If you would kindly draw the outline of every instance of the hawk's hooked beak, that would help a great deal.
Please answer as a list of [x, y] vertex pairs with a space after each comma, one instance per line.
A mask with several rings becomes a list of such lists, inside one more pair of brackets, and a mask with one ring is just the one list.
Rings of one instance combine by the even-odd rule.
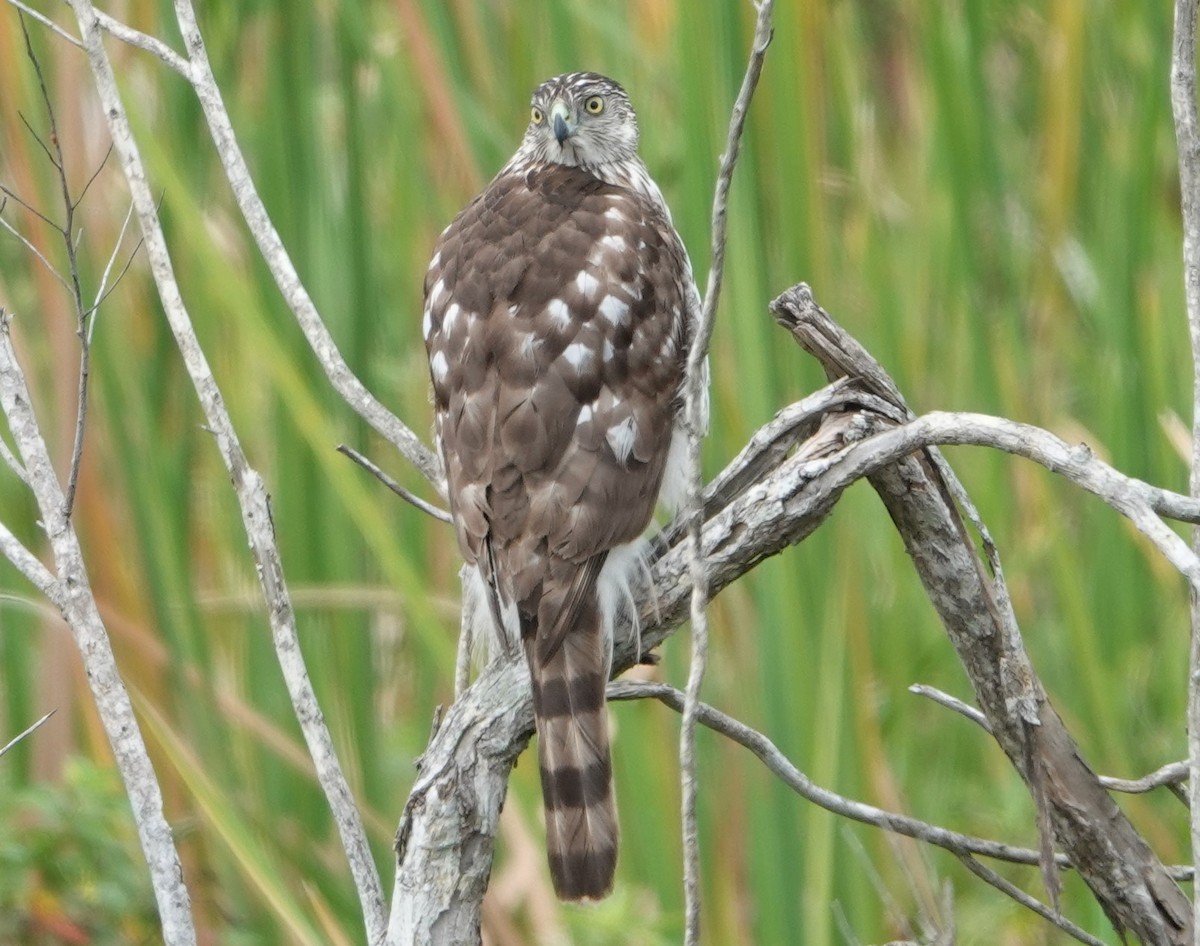
[[561, 99], [556, 99], [553, 103], [550, 110], [550, 120], [556, 140], [561, 147], [568, 138], [574, 134], [577, 126], [570, 122], [570, 109]]

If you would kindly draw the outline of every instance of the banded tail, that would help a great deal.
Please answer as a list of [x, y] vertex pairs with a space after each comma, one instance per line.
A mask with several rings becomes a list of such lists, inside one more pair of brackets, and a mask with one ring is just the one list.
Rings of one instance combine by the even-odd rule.
[[587, 600], [576, 603], [571, 624], [555, 635], [528, 634], [524, 641], [531, 674], [535, 717], [538, 735], [538, 755], [545, 810], [549, 867], [556, 894], [563, 900], [601, 899], [612, 890], [617, 855], [619, 831], [613, 787], [605, 692], [610, 668], [610, 650], [595, 594], [587, 594]]

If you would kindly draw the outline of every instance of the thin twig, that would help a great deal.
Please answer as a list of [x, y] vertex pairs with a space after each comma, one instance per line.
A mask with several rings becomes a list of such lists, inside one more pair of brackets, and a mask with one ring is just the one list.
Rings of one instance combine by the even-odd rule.
[[85, 184], [75, 202], [74, 207], [80, 206], [83, 202], [92, 185], [99, 176], [107, 164], [108, 159], [111, 155], [113, 150], [113, 144], [110, 142], [105, 155], [97, 165], [96, 168]]
[[[23, 14], [18, 14], [27, 57], [34, 69], [50, 129], [51, 162], [56, 169], [65, 216], [62, 225], [57, 228], [66, 249], [69, 289], [76, 313], [77, 333], [80, 343], [80, 357], [78, 374], [76, 419], [73, 444], [64, 498], [64, 517], [69, 520], [73, 511], [81, 463], [87, 412], [90, 365], [90, 346], [87, 328], [87, 312], [84, 302], [78, 259], [78, 248], [75, 238], [75, 212], [80, 203], [72, 198], [55, 113], [40, 62], [34, 50]], [[100, 167], [105, 163], [112, 149], [111, 145]]]
[[959, 854], [959, 860], [974, 874], [1015, 901], [1041, 916], [1077, 940], [1092, 946], [1107, 946], [1104, 942], [1088, 933], [1040, 901], [1021, 890], [995, 872], [967, 854]]
[[[697, 707], [697, 720], [701, 725], [731, 739], [750, 751], [788, 787], [807, 800], [832, 813], [865, 824], [922, 841], [958, 854], [970, 853], [1014, 864], [1038, 866], [1040, 851], [960, 833], [905, 815], [887, 811], [846, 797], [817, 785], [781, 752], [769, 737], [702, 701]], [[676, 687], [661, 683], [641, 683], [622, 680], [609, 684], [607, 696], [610, 701], [654, 699], [682, 714], [686, 695]], [[1055, 861], [1061, 869], [1072, 865], [1066, 855], [1058, 854]]]
[[192, 74], [190, 62], [162, 41], [139, 31], [123, 23], [101, 10], [96, 10], [96, 15], [101, 28], [120, 41], [154, 55], [175, 72], [191, 82]]
[[25, 577], [35, 587], [49, 598], [57, 602], [60, 590], [54, 576], [28, 548], [0, 521], [0, 551]]
[[[0, 216], [0, 225], [20, 242], [41, 261], [52, 276], [69, 292], [71, 287], [67, 280], [37, 248], [33, 243], [11, 225], [7, 220]], [[1, 185], [0, 190], [8, 196], [14, 196]], [[4, 206], [0, 204], [0, 211]]]
[[174, 0], [176, 16], [189, 58], [192, 84], [207, 121], [215, 147], [238, 207], [277, 285], [333, 388], [373, 428], [400, 451], [444, 495], [444, 478], [440, 460], [410, 428], [376, 398], [349, 368], [305, 287], [259, 195], [235, 135], [208, 57], [191, 0]]
[[908, 689], [910, 693], [923, 696], [969, 719], [991, 735], [992, 727], [986, 716], [976, 708], [936, 688], [921, 684], [912, 684]]
[[86, 678], [128, 795], [156, 899], [165, 943], [169, 946], [195, 946], [196, 936], [180, 859], [164, 811], [161, 791], [130, 698], [119, 673], [111, 643], [92, 592], [81, 546], [70, 520], [66, 518], [64, 497], [33, 409], [33, 402], [10, 336], [8, 319], [0, 319], [0, 406], [24, 464], [44, 530], [53, 555], [57, 577], [53, 576], [0, 524], [0, 549], [60, 610], [73, 635], [86, 670]]
[[[1188, 764], [1185, 760], [1166, 764], [1142, 778], [1132, 780], [1100, 775], [1100, 782], [1107, 789], [1128, 794], [1143, 794], [1164, 786], [1173, 790], [1188, 780]], [[980, 710], [939, 689], [921, 684], [914, 684], [908, 688], [911, 693], [925, 697], [965, 717], [989, 734], [993, 731], [990, 721]]]
[[[57, 168], [61, 169], [61, 157], [56, 156], [55, 154], [38, 133], [26, 117], [23, 112], [18, 111], [18, 117], [28, 132], [38, 145], [51, 163]], [[23, 17], [20, 20], [23, 26], [24, 22]]]
[[346, 444], [340, 444], [336, 449], [368, 471], [394, 493], [421, 511], [442, 522], [453, 523], [452, 515], [447, 511], [422, 499], [401, 485], [365, 456]]
[[134, 213], [134, 206], [132, 201], [101, 277], [92, 305], [87, 311], [89, 318], [87, 341], [91, 343], [97, 320], [94, 316], [104, 302], [120, 283], [127, 272], [143, 242], [140, 237], [111, 286], [108, 286], [108, 281], [117, 256]]
[[[157, 208], [103, 40], [103, 29], [90, 0], [72, 0], [108, 127], [132, 195], [149, 261], [166, 317], [233, 486], [267, 608], [275, 649], [292, 704], [332, 813], [362, 905], [369, 943], [383, 943], [386, 930], [386, 914], [377, 870], [358, 811], [308, 675], [296, 631], [295, 618], [276, 539], [268, 495], [261, 475], [249, 465], [180, 293]], [[192, 17], [189, 23], [181, 17], [185, 46], [203, 58], [203, 41]], [[202, 100], [211, 95], [221, 102], [214, 81], [211, 88], [196, 89]], [[202, 75], [213, 81], [207, 65], [192, 72], [193, 83]], [[207, 101], [206, 111], [215, 103]]]
[[0, 750], [0, 757], [2, 757], [22, 740], [31, 734], [43, 725], [57, 711], [52, 709], [26, 729], [11, 740], [4, 746]]
[[1189, 779], [1188, 761], [1182, 760], [1166, 764], [1139, 779], [1129, 780], [1106, 776], [1100, 776], [1101, 783], [1108, 789], [1129, 794], [1143, 794], [1161, 787], [1173, 788], [1181, 785]]
[[8, 3], [24, 14], [39, 22], [64, 39], [78, 48], [83, 48], [80, 40], [73, 36], [47, 17], [19, 0], [7, 0]]
[[[0, 182], [0, 193], [17, 202], [20, 206], [56, 231], [60, 231], [61, 227], [56, 221], [52, 220], [5, 185]], [[49, 161], [53, 164], [55, 159], [53, 155], [45, 145], [35, 131], [25, 122], [24, 115], [20, 116], [32, 136], [46, 154]]]
[[689, 559], [692, 582], [691, 605], [692, 647], [680, 741], [681, 790], [681, 825], [684, 854], [685, 946], [696, 946], [700, 941], [700, 866], [696, 809], [698, 789], [695, 766], [695, 733], [696, 713], [706, 668], [708, 643], [706, 570], [702, 555], [701, 537], [704, 515], [701, 446], [708, 418], [708, 354], [723, 278], [727, 229], [727, 202], [748, 111], [771, 38], [773, 0], [758, 0], [756, 29], [747, 68], [731, 114], [725, 150], [718, 174], [712, 210], [711, 261], [704, 300], [696, 317], [687, 366], [685, 413], [688, 442], [688, 487], [686, 495]]
[[[1196, 101], [1196, 33], [1197, 5], [1195, 0], [1176, 0], [1170, 88], [1179, 162], [1185, 295], [1193, 364], [1193, 416], [1192, 449], [1189, 489], [1192, 497], [1200, 497], [1200, 132]], [[1190, 597], [1191, 634], [1189, 656], [1187, 725], [1190, 775], [1189, 794], [1191, 812], [1190, 827], [1193, 862], [1200, 865], [1200, 591], [1193, 581]], [[1200, 896], [1193, 898], [1193, 927], [1200, 931]], [[1192, 549], [1200, 556], [1200, 527], [1192, 530]]]
[[[6, 441], [0, 436], [0, 458], [15, 474], [20, 480], [28, 485], [28, 475], [24, 468], [9, 447]], [[5, 318], [3, 309], [0, 309], [0, 319]]]

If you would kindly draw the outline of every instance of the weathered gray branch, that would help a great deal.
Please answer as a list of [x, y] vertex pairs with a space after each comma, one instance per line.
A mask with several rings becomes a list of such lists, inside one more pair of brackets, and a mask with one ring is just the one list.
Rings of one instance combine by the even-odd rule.
[[[697, 709], [697, 719], [701, 724], [731, 739], [751, 751], [785, 784], [800, 796], [837, 815], [946, 849], [957, 855], [970, 870], [1020, 904], [1030, 909], [1082, 942], [1103, 946], [1102, 942], [977, 862], [975, 856], [980, 855], [1015, 863], [1039, 864], [1041, 852], [961, 834], [915, 818], [886, 811], [845, 797], [816, 785], [801, 771], [762, 733], [702, 702]], [[674, 687], [663, 684], [617, 682], [609, 686], [609, 700], [654, 699], [680, 713], [685, 706], [684, 694]], [[1055, 867], [1070, 867], [1069, 860], [1060, 856]]]
[[[909, 454], [939, 440], [978, 443], [1026, 455], [1070, 477], [1120, 508], [1134, 497], [1147, 504], [1159, 503], [1188, 518], [1200, 513], [1200, 504], [1122, 476], [1088, 452], [1073, 448], [1047, 432], [978, 415], [936, 414], [893, 426], [908, 415], [890, 378], [824, 316], [812, 330], [828, 335], [827, 358], [853, 371], [854, 383], [839, 381], [785, 410], [757, 434], [708, 492], [702, 546], [713, 595], [770, 555], [800, 541], [818, 527], [846, 487], [862, 477], [897, 469], [913, 476]], [[525, 670], [518, 664], [493, 664], [448, 712], [430, 743], [399, 832], [399, 868], [394, 906], [403, 902], [410, 922], [430, 914], [443, 917], [458, 930], [471, 930], [478, 924], [478, 905], [469, 898], [480, 887], [478, 878], [465, 879], [455, 867], [467, 851], [482, 856], [477, 869], [485, 870], [510, 764], [533, 730]], [[1027, 665], [1022, 676], [1018, 652], [1004, 657], [1005, 679], [1000, 681], [995, 648], [1020, 645], [1001, 632], [980, 565], [959, 524], [933, 548], [954, 553], [941, 586], [930, 590], [939, 602], [952, 589], [963, 589], [962, 613], [947, 614], [957, 636], [980, 633], [979, 653], [968, 650], [969, 672], [978, 673], [1002, 704], [1007, 696], [1017, 695], [1016, 709], [1037, 713], [1041, 706], [1031, 683], [1014, 690], [1016, 682], [1034, 680]], [[652, 568], [653, 590], [642, 589], [638, 602], [644, 648], [656, 646], [686, 617], [690, 600], [690, 567], [685, 548], [678, 542], [666, 545]], [[1139, 849], [1115, 804], [1080, 795], [1120, 821], [1118, 850]], [[1141, 886], [1169, 884], [1164, 904], [1177, 904], [1182, 897], [1160, 865]], [[619, 672], [636, 660], [631, 637], [617, 646], [614, 665]], [[437, 942], [433, 936], [406, 925], [396, 942]], [[1069, 805], [1075, 794], [1052, 792], [1049, 804]], [[785, 451], [803, 434], [808, 437], [788, 456]], [[679, 537], [683, 531], [674, 526], [665, 535]], [[923, 570], [928, 554], [915, 558]]]
[[[956, 505], [966, 496], [931, 443], [978, 443], [1026, 455], [1087, 488], [1134, 521], [1195, 586], [1200, 577], [1196, 556], [1160, 521], [1161, 514], [1200, 522], [1200, 505], [1130, 479], [1043, 431], [971, 415], [932, 415], [911, 419], [891, 378], [798, 289], [776, 304], [792, 331], [840, 381], [787, 411], [764, 429], [706, 494], [696, 557], [675, 541], [684, 530], [674, 525], [653, 565], [652, 586], [639, 595], [643, 647], [655, 646], [681, 622], [693, 601], [701, 603], [760, 562], [816, 530], [848, 484], [867, 475], [888, 507], [970, 676], [989, 726], [1029, 786], [1042, 820], [1043, 849], [1037, 853], [1054, 900], [1055, 842], [1067, 853], [1119, 929], [1128, 928], [1148, 943], [1182, 943], [1191, 940], [1192, 907], [1083, 762], [1029, 664], [1002, 584], [978, 559]], [[246, 465], [178, 295], [134, 142], [100, 40], [102, 30], [156, 55], [193, 84], [246, 222], [335, 389], [434, 483], [441, 479], [436, 458], [352, 376], [315, 311], [254, 189], [212, 75], [191, 3], [175, 0], [187, 56], [124, 26], [81, 0], [72, 2], [134, 198], [163, 302], [235, 486], [260, 570], [282, 664], [306, 735], [323, 732], [316, 705], [295, 688], [306, 684], [271, 528], [267, 496], [260, 477]], [[489, 876], [496, 825], [511, 765], [533, 731], [525, 667], [516, 662], [491, 666], [447, 712], [431, 739], [397, 836], [398, 867], [389, 942], [468, 942], [478, 935], [480, 901]], [[0, 547], [58, 604], [82, 642], [104, 632], [86, 594], [72, 584], [83, 568], [69, 523], [44, 518], [59, 574], [53, 575], [1, 527]], [[1184, 174], [1187, 281], [1193, 340], [1200, 339], [1200, 228], [1186, 201], [1195, 199], [1200, 156], [1192, 114], [1179, 147]], [[382, 937], [378, 880], [359, 862], [352, 804], [334, 784], [331, 797], [363, 901], [371, 941]], [[1176, 104], [1194, 112], [1194, 4], [1181, 0], [1177, 8]], [[1200, 657], [1193, 650], [1190, 764], [1199, 767]], [[185, 890], [163, 916], [168, 942], [188, 942]], [[8, 464], [40, 487], [41, 473], [13, 428], [24, 462]], [[310, 745], [325, 783], [331, 760], [319, 738]], [[618, 671], [636, 659], [631, 636], [616, 648]], [[114, 665], [102, 686], [121, 689]], [[140, 830], [159, 831], [152, 817]], [[11, 396], [4, 409], [20, 410]]]
[[15, 746], [42, 726], [56, 711], [52, 709], [0, 748], [0, 758], [8, 752]]
[[[1159, 788], [1166, 787], [1174, 793], [1179, 793], [1179, 787], [1188, 780], [1188, 764], [1185, 760], [1166, 764], [1140, 779], [1125, 779], [1100, 775], [1100, 783], [1108, 790], [1131, 794], [1147, 793]], [[926, 697], [974, 722], [990, 735], [992, 731], [991, 725], [986, 716], [974, 707], [936, 688], [917, 684], [909, 687], [909, 692]], [[1183, 880], [1178, 870], [1171, 870], [1172, 876]]]
[[[103, 24], [89, 0], [71, 0], [114, 146], [130, 188], [151, 268], [168, 323], [233, 486], [256, 567], [283, 676], [320, 783], [328, 799], [360, 898], [369, 942], [382, 943], [386, 919], [382, 890], [362, 822], [308, 677], [296, 632], [294, 615], [275, 538], [269, 498], [261, 475], [249, 465], [180, 293], [155, 202], [110, 63], [102, 43]], [[203, 46], [193, 20], [189, 24], [190, 5], [176, 4], [190, 55], [203, 57]], [[206, 59], [194, 76], [209, 75]]]
[[[1184, 287], [1193, 365], [1193, 413], [1192, 450], [1189, 489], [1192, 497], [1200, 497], [1200, 131], [1196, 100], [1196, 33], [1197, 5], [1195, 0], [1176, 0], [1170, 88], [1179, 166], [1183, 239]], [[1194, 863], [1200, 863], [1200, 588], [1193, 584], [1190, 597], [1191, 634], [1189, 661], [1187, 722], [1190, 772], [1189, 795], [1191, 806], [1191, 845]], [[1194, 897], [1193, 925], [1200, 936], [1200, 897]], [[1192, 532], [1192, 548], [1200, 555], [1200, 527]]]
[[[53, 593], [58, 594], [57, 579], [50, 573], [36, 556], [24, 546], [4, 524], [0, 521], [0, 552], [40, 591], [48, 597]], [[0, 332], [4, 331], [3, 315], [0, 311]]]
[[711, 258], [705, 294], [697, 319], [688, 356], [685, 386], [685, 425], [687, 432], [687, 490], [682, 518], [687, 528], [687, 544], [692, 585], [690, 607], [692, 646], [680, 736], [681, 828], [684, 859], [685, 946], [698, 946], [700, 939], [701, 896], [699, 843], [696, 810], [699, 789], [695, 766], [695, 733], [697, 708], [707, 665], [708, 637], [707, 611], [708, 587], [705, 563], [700, 553], [704, 508], [701, 448], [708, 421], [709, 381], [708, 353], [723, 281], [727, 233], [727, 204], [746, 119], [772, 37], [773, 0], [756, 0], [756, 24], [749, 60], [730, 117], [725, 150], [721, 160], [714, 194], [711, 227]]
[[[906, 455], [938, 441], [981, 444], [1025, 455], [1069, 477], [1119, 508], [1132, 500], [1165, 507], [1187, 519], [1200, 514], [1200, 504], [1121, 475], [1089, 452], [1068, 446], [1048, 432], [979, 415], [935, 414], [890, 427], [908, 416], [891, 381], [872, 361], [862, 361], [853, 383], [840, 380], [779, 413], [714, 482], [706, 498], [707, 519], [701, 539], [713, 595], [765, 558], [803, 539], [818, 527], [848, 485], [881, 470], [907, 469]], [[510, 764], [533, 732], [526, 671], [518, 664], [492, 664], [447, 712], [427, 751], [399, 832], [399, 867], [394, 905], [404, 904], [405, 925], [393, 913], [392, 942], [438, 943], [421, 917], [436, 915], [457, 932], [477, 930], [479, 878], [464, 878], [455, 865], [465, 862], [481, 872], [487, 869]], [[652, 570], [653, 590], [642, 588], [638, 603], [644, 648], [658, 645], [686, 616], [690, 600], [689, 562], [683, 545], [667, 544]], [[981, 653], [968, 655], [972, 668], [994, 681], [991, 691], [1003, 698], [1022, 677], [1014, 674], [1000, 685], [991, 650], [1005, 640], [997, 630], [991, 604], [978, 615], [950, 615], [956, 634], [974, 629], [982, 636]], [[985, 604], [982, 569], [959, 526], [941, 546], [959, 555], [948, 564], [947, 587], [975, 588], [976, 598], [963, 600], [963, 609]], [[823, 319], [814, 329], [829, 336], [828, 358], [850, 370], [868, 356]], [[1182, 896], [1160, 864], [1141, 887], [1169, 885], [1164, 904], [1178, 904]], [[631, 638], [618, 645], [614, 663], [618, 672], [636, 660]], [[1040, 709], [1037, 699], [1029, 701], [1026, 688], [1018, 689], [1016, 708]], [[1117, 810], [1121, 843], [1136, 851], [1138, 844], [1123, 836], [1128, 826]], [[1050, 803], [1068, 804], [1075, 795], [1052, 792]], [[790, 456], [786, 452], [800, 436], [806, 438]], [[1117, 811], [1109, 800], [1098, 811]], [[675, 525], [664, 535], [681, 536]]]
[[[1127, 929], [1149, 944], [1191, 944], [1192, 905], [1092, 772], [1050, 702], [1028, 658], [1011, 608], [998, 598], [942, 476], [947, 467], [934, 466], [929, 450], [920, 450], [907, 458], [868, 475], [897, 527], [975, 690], [977, 704], [987, 717], [996, 740], [1029, 787], [1042, 820], [1043, 871], [1054, 900], [1057, 880], [1050, 847], [1055, 842], [1065, 851], [1119, 932]], [[776, 317], [823, 366], [831, 379], [844, 375], [864, 379], [869, 389], [883, 397], [896, 389], [881, 367], [818, 307], [806, 285], [791, 289], [771, 305]], [[1188, 563], [1188, 574], [1195, 576], [1195, 564]]]
[[195, 946], [196, 936], [180, 861], [164, 812], [160, 788], [92, 592], [81, 548], [66, 509], [65, 498], [36, 419], [31, 398], [10, 337], [11, 318], [0, 312], [0, 408], [5, 416], [33, 494], [54, 561], [53, 575], [4, 528], [0, 526], [0, 550], [56, 605], [71, 630], [82, 659], [99, 716], [112, 749], [134, 813], [141, 847], [147, 860], [165, 942], [171, 946]]
[[409, 428], [374, 396], [350, 369], [321, 318], [259, 196], [247, 164], [239, 146], [208, 58], [191, 0], [175, 0], [176, 16], [188, 54], [189, 78], [202, 108], [219, 158], [245, 221], [282, 295], [289, 306], [331, 384], [348, 405], [400, 451], [439, 490], [444, 489], [439, 460]]

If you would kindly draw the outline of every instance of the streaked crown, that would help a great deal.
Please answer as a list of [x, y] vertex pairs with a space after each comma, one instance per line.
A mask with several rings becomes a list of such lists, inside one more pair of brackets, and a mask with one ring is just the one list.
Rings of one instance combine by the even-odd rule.
[[543, 82], [534, 92], [531, 102], [531, 119], [519, 152], [527, 159], [595, 169], [614, 162], [627, 161], [636, 157], [638, 138], [637, 119], [627, 93], [616, 81], [593, 72], [579, 72], [560, 75]]

